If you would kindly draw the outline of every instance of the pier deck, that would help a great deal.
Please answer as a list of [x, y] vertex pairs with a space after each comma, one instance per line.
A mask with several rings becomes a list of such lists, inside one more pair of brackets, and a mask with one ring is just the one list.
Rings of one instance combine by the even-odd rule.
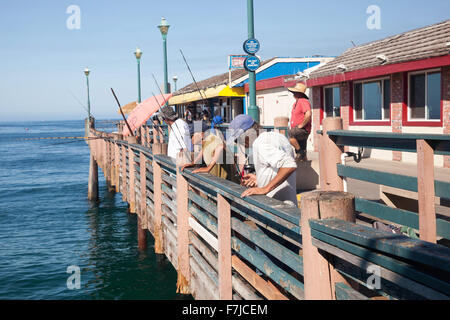
[[[416, 176], [407, 175], [406, 171], [387, 172], [384, 166], [367, 168], [368, 163], [340, 165], [343, 144], [326, 130], [328, 120], [324, 121], [325, 129], [321, 139], [320, 170], [321, 190], [302, 194], [300, 210], [265, 196], [239, 197], [245, 188], [234, 183], [206, 174], [193, 174], [191, 170], [180, 171], [178, 166], [164, 154], [164, 139], [148, 127], [141, 128], [139, 144], [135, 138], [124, 139], [118, 134], [107, 134], [91, 129], [91, 135], [102, 138], [89, 142], [93, 160], [102, 168], [108, 185], [122, 194], [122, 198], [130, 204], [130, 212], [138, 215], [139, 231], [139, 246], [144, 248], [147, 229], [155, 239], [155, 252], [166, 256], [178, 272], [177, 292], [191, 294], [197, 299], [278, 299], [450, 299], [450, 249], [435, 242], [450, 238], [450, 223], [436, 213], [436, 197], [441, 199], [450, 197], [450, 183], [428, 173], [425, 163], [429, 165], [431, 149], [417, 151], [420, 159]], [[398, 208], [343, 192], [343, 182], [352, 179], [418, 193], [419, 211]], [[420, 240], [373, 229], [367, 222], [367, 217], [413, 228], [419, 232]], [[447, 147], [440, 147], [439, 152], [450, 152]], [[424, 146], [423, 142], [419, 138], [417, 145]]]

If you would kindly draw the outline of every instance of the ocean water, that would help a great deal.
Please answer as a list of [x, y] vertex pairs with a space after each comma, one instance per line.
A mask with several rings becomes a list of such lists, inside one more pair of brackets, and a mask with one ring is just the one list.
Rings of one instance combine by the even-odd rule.
[[[176, 294], [176, 272], [166, 257], [154, 255], [152, 236], [148, 235], [148, 251], [140, 252], [137, 248], [137, 217], [126, 213], [127, 204], [122, 202], [120, 194], [114, 195], [107, 192], [103, 175], [99, 167], [99, 203], [92, 203], [87, 200], [87, 188], [89, 165], [89, 149], [85, 142], [65, 143], [72, 140], [38, 140], [28, 141], [19, 139], [45, 137], [84, 136], [84, 121], [50, 122], [0, 123], [0, 299], [56, 299], [97, 299], [120, 300], [136, 299], [167, 300], [191, 298]], [[67, 283], [73, 272], [67, 273], [70, 266], [80, 267], [80, 289], [69, 290]]]

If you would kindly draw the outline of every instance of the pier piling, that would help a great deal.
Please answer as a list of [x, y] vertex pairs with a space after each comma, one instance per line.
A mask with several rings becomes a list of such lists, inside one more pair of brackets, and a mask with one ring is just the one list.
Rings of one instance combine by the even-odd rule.
[[323, 134], [320, 139], [320, 154], [319, 158], [320, 174], [320, 188], [324, 191], [344, 191], [343, 179], [338, 175], [337, 168], [337, 164], [340, 164], [341, 160], [341, 155], [344, 151], [342, 147], [337, 146], [333, 140], [328, 136], [327, 132], [329, 131], [342, 130], [343, 127], [342, 118], [327, 118], [323, 120]]
[[334, 268], [332, 263], [333, 261], [331, 256], [314, 246], [312, 242], [311, 229], [309, 224], [309, 220], [314, 219], [326, 219], [335, 218], [355, 223], [354, 196], [350, 194], [341, 192], [335, 192], [313, 191], [302, 196], [301, 203], [301, 216], [300, 221], [302, 233], [303, 254], [304, 283], [306, 300], [335, 300], [335, 284], [339, 282], [348, 283]]
[[88, 190], [88, 199], [92, 201], [97, 201], [98, 199], [98, 166], [97, 162], [94, 158], [94, 156], [91, 152], [90, 157], [89, 175]]
[[[87, 143], [91, 147], [90, 158], [89, 172], [88, 189], [88, 199], [92, 201], [98, 201], [98, 164], [95, 158], [95, 142], [93, 143], [92, 141]], [[91, 130], [95, 128], [95, 122], [93, 118], [91, 118], [89, 124], [86, 118], [85, 125], [85, 130], [87, 134], [86, 137], [93, 137]]]

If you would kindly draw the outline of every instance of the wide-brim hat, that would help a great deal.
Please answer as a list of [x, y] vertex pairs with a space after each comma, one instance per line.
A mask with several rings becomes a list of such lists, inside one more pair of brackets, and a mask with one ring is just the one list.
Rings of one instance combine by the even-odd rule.
[[163, 107], [160, 111], [160, 114], [162, 118], [174, 121], [178, 119], [178, 114], [174, 111], [172, 107], [168, 106], [165, 106], [167, 107]]
[[288, 89], [290, 92], [305, 93], [307, 88], [307, 87], [304, 83], [300, 82], [296, 84], [295, 87], [288, 88]]

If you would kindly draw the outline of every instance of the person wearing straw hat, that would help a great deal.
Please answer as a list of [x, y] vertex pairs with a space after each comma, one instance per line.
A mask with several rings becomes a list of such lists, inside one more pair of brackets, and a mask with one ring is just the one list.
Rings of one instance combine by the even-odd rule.
[[305, 84], [300, 82], [293, 87], [287, 89], [292, 92], [296, 101], [293, 106], [290, 122], [289, 139], [292, 145], [295, 149], [297, 160], [306, 161], [307, 159], [307, 141], [311, 131], [311, 119], [312, 115], [310, 102], [308, 97], [305, 93], [307, 88]]
[[[201, 167], [194, 170], [193, 173], [209, 173], [215, 176], [238, 183], [240, 182], [239, 177], [233, 164], [226, 164], [226, 154], [227, 150], [225, 144], [225, 140], [222, 133], [214, 127], [223, 123], [223, 120], [221, 116], [215, 116], [212, 121], [211, 128], [210, 130], [205, 130], [202, 126], [202, 132], [196, 132], [196, 135], [201, 134], [200, 139], [196, 139], [195, 145], [197, 145], [199, 141], [201, 145], [201, 151], [197, 154], [196, 152], [196, 157], [193, 163], [186, 164], [181, 169], [182, 172], [185, 168], [193, 167], [201, 163], [202, 158], [207, 167]], [[202, 120], [200, 123], [204, 123]]]

